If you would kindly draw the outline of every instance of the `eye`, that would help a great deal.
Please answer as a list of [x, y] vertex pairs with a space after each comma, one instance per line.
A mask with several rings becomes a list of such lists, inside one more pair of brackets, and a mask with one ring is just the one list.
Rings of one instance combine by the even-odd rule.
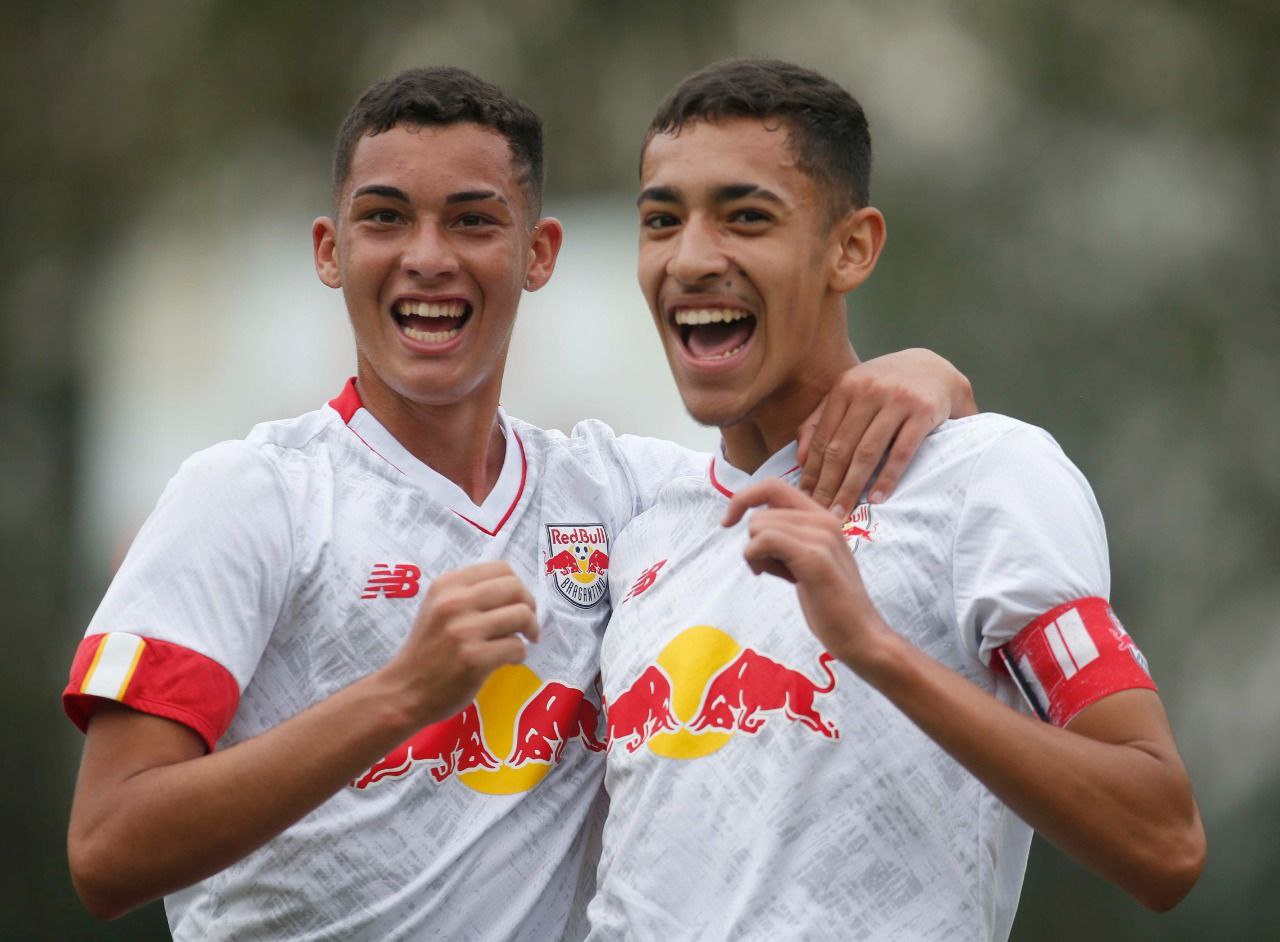
[[493, 221], [487, 217], [478, 213], [467, 213], [460, 216], [455, 219], [455, 225], [461, 228], [474, 228], [490, 224]]
[[734, 211], [729, 217], [732, 222], [754, 225], [770, 222], [772, 217], [766, 213], [754, 208], [745, 208]]
[[671, 213], [653, 212], [643, 215], [641, 222], [642, 227], [651, 230], [660, 230], [672, 228], [679, 225], [679, 219]]
[[365, 214], [364, 219], [379, 225], [393, 225], [399, 222], [405, 217], [398, 211], [386, 208], [371, 210], [369, 213]]

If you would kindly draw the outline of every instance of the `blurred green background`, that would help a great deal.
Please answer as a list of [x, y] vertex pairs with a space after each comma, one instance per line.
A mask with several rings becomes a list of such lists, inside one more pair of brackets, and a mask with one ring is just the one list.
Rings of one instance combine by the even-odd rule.
[[[548, 136], [548, 207], [627, 250], [633, 239], [632, 192], [639, 135], [660, 99], [687, 72], [729, 54], [766, 54], [794, 60], [842, 80], [867, 106], [877, 153], [872, 199], [887, 215], [891, 238], [875, 279], [852, 300], [851, 332], [863, 356], [924, 344], [945, 353], [972, 377], [981, 406], [1047, 426], [1091, 479], [1109, 525], [1115, 606], [1152, 663], [1200, 799], [1211, 847], [1204, 879], [1175, 912], [1156, 917], [1037, 841], [1014, 933], [1015, 940], [1274, 939], [1280, 925], [1280, 734], [1280, 433], [1280, 8], [1271, 0], [989, 0], [966, 2], [523, 2], [54, 2], [6, 4], [0, 60], [4, 137], [0, 156], [0, 588], [5, 602], [3, 830], [7, 865], [0, 886], [0, 937], [16, 939], [165, 939], [159, 906], [101, 926], [82, 913], [65, 871], [64, 832], [80, 741], [57, 704], [71, 654], [110, 574], [111, 560], [185, 452], [328, 399], [346, 375], [298, 373], [297, 358], [350, 363], [341, 323], [308, 331], [311, 217], [326, 211], [328, 147], [339, 120], [364, 85], [414, 64], [451, 63], [468, 67], [516, 92], [544, 115]], [[550, 425], [592, 412], [590, 395], [576, 412], [508, 391], [507, 408]], [[220, 321], [219, 303], [236, 308], [244, 343], [214, 350], [200, 339]], [[615, 309], [565, 311], [587, 341]], [[570, 226], [564, 267], [593, 271], [592, 242], [575, 243]], [[273, 318], [301, 298], [302, 326], [271, 334]], [[610, 278], [628, 311], [644, 311], [629, 277]], [[623, 411], [606, 416], [622, 430], [658, 431]], [[635, 355], [662, 366], [656, 343]], [[627, 355], [615, 336], [601, 358]], [[240, 411], [218, 409], [239, 394]]]

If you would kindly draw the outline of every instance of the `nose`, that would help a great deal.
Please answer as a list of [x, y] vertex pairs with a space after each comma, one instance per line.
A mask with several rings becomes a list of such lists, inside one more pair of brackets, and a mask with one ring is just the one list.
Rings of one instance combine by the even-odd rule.
[[459, 267], [457, 254], [449, 233], [434, 221], [424, 220], [414, 227], [401, 255], [400, 265], [403, 271], [426, 280], [434, 280], [456, 273]]
[[668, 265], [668, 274], [684, 284], [695, 284], [709, 278], [723, 275], [728, 269], [728, 261], [724, 253], [717, 230], [710, 221], [698, 215], [694, 215], [685, 220], [675, 241]]

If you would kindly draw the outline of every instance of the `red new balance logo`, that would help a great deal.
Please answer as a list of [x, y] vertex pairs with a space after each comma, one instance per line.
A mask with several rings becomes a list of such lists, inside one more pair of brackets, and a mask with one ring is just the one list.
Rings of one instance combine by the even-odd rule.
[[420, 568], [407, 564], [398, 565], [393, 568], [384, 563], [379, 563], [374, 566], [361, 599], [370, 599], [382, 596], [389, 598], [407, 598], [416, 596], [419, 590]]
[[653, 585], [667, 560], [662, 559], [643, 571], [622, 601], [625, 602], [644, 592]]

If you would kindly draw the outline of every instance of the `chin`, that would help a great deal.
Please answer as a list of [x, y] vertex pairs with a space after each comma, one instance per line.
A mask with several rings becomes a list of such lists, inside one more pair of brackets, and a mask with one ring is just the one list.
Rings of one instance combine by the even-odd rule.
[[682, 398], [686, 410], [695, 421], [704, 426], [722, 428], [730, 427], [745, 419], [751, 411], [749, 406], [731, 397], [690, 393], [681, 390]]

